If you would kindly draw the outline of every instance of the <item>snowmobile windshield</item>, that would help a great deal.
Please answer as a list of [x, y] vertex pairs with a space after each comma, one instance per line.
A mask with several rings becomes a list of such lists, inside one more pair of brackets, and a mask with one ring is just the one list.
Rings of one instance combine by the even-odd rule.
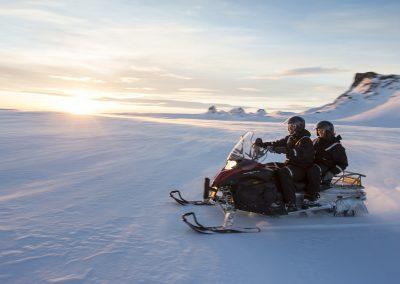
[[227, 158], [227, 161], [240, 161], [244, 159], [247, 159], [259, 162], [265, 158], [266, 152], [266, 151], [257, 146], [253, 145], [253, 141], [254, 133], [252, 132], [248, 132], [243, 135], [240, 138], [231, 151]]

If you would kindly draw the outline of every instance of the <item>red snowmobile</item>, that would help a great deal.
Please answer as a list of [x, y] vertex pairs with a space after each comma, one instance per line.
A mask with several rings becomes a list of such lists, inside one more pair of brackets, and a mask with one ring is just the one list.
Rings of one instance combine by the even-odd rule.
[[368, 212], [364, 202], [366, 198], [366, 193], [362, 184], [362, 174], [346, 171], [333, 178], [330, 185], [321, 186], [319, 203], [312, 207], [306, 207], [303, 202], [305, 182], [295, 182], [297, 207], [301, 210], [288, 213], [282, 201], [282, 195], [278, 189], [275, 169], [262, 163], [267, 158], [267, 151], [254, 145], [253, 141], [254, 133], [248, 132], [238, 140], [228, 156], [225, 167], [217, 174], [211, 183], [209, 178], [205, 178], [203, 194], [203, 200], [191, 201], [184, 199], [178, 190], [171, 191], [169, 196], [182, 205], [219, 205], [224, 213], [224, 223], [220, 226], [205, 226], [199, 223], [194, 212], [189, 212], [182, 215], [182, 220], [191, 228], [200, 233], [233, 233], [256, 232], [260, 231], [259, 227], [245, 228], [234, 226], [234, 218], [236, 210], [239, 210], [273, 216], [281, 215], [304, 214], [311, 212], [325, 211], [330, 212], [335, 216], [353, 216]]

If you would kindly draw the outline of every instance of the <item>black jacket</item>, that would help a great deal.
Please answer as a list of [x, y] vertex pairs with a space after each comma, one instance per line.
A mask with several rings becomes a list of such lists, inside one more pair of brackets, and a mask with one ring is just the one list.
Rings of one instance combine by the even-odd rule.
[[283, 151], [278, 151], [281, 152], [286, 153], [286, 159], [285, 164], [298, 166], [304, 168], [308, 168], [313, 164], [314, 158], [314, 150], [311, 138], [309, 137], [311, 136], [310, 132], [306, 130], [303, 130], [299, 133], [289, 135], [282, 139], [276, 141], [264, 143], [264, 146], [273, 146], [275, 149], [282, 148]]
[[341, 139], [340, 135], [331, 139], [316, 138], [313, 142], [315, 151], [315, 163], [321, 166], [321, 165], [327, 168], [331, 172], [335, 175], [346, 169], [348, 165], [347, 154], [346, 156], [345, 148], [341, 145], [340, 141]]

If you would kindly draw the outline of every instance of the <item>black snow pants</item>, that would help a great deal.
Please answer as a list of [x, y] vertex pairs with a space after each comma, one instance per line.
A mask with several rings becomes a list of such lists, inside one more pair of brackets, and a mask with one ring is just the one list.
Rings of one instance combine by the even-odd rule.
[[302, 181], [306, 178], [307, 170], [303, 168], [293, 165], [287, 165], [283, 163], [268, 163], [267, 166], [271, 166], [276, 168], [276, 171], [280, 189], [282, 193], [284, 202], [287, 204], [296, 204], [295, 186], [294, 183], [296, 181]]
[[307, 169], [306, 174], [307, 179], [307, 183], [305, 191], [305, 198], [309, 199], [310, 200], [314, 200], [318, 198], [318, 194], [320, 190], [321, 178], [326, 172], [325, 168], [325, 172], [324, 173], [320, 172], [323, 170], [322, 167], [318, 166], [317, 164], [313, 164], [312, 166]]

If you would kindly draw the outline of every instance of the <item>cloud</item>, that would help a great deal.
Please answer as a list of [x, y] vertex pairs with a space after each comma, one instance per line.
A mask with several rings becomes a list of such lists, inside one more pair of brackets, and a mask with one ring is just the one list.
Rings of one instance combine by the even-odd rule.
[[152, 73], [163, 72], [164, 70], [158, 67], [151, 66], [149, 67], [144, 67], [135, 65], [131, 65], [133, 66], [130, 66], [130, 69], [134, 71], [143, 72], [148, 72]]
[[184, 76], [172, 73], [164, 73], [159, 76], [164, 77], [168, 77], [176, 79], [185, 80], [192, 80], [193, 78], [186, 76]]
[[170, 72], [162, 68], [157, 67], [153, 66], [141, 66], [133, 65], [129, 67], [131, 70], [142, 73], [149, 73], [160, 76], [161, 77], [168, 77], [176, 79], [185, 80], [191, 80], [194, 79], [188, 76], [177, 74]]
[[241, 87], [236, 89], [247, 92], [261, 92], [261, 90], [256, 88], [246, 87]]
[[286, 77], [312, 76], [314, 76], [326, 74], [335, 74], [339, 73], [350, 72], [351, 71], [347, 69], [335, 68], [330, 68], [317, 66], [314, 66], [310, 67], [306, 67], [290, 69], [279, 72], [269, 75], [258, 75], [246, 77], [246, 79], [257, 80], [277, 80]]
[[344, 91], [342, 86], [328, 85], [318, 85], [314, 87], [314, 90], [317, 92], [330, 93], [337, 94], [335, 95], [339, 94]]
[[154, 91], [158, 90], [158, 89], [150, 87], [129, 87], [125, 88], [126, 90], [141, 91]]
[[300, 30], [301, 32], [313, 34], [318, 33], [322, 33], [328, 36], [358, 36], [362, 35], [367, 37], [376, 35], [380, 36], [385, 35], [398, 35], [398, 28], [400, 21], [397, 12], [400, 6], [395, 0], [390, 4], [380, 5], [371, 10], [371, 8], [359, 6], [355, 9], [349, 9], [337, 11], [322, 12], [313, 14], [309, 17], [297, 22], [294, 28]]
[[[200, 108], [207, 109], [210, 105], [210, 103], [205, 103], [193, 101], [187, 101], [168, 99], [152, 99], [139, 97], [131, 98], [123, 98], [105, 97], [101, 97], [94, 100], [100, 101], [111, 102], [115, 102], [136, 105], [145, 105], [152, 106], [157, 105], [167, 107], [173, 107], [196, 108]], [[218, 107], [234, 107], [233, 105], [227, 104], [214, 104]]]
[[29, 94], [42, 95], [47, 95], [61, 97], [74, 97], [74, 95], [61, 92], [57, 92], [56, 90], [52, 91], [53, 90], [45, 90], [42, 89], [38, 90], [33, 90], [21, 91], [21, 93]]
[[179, 91], [184, 92], [200, 92], [202, 93], [207, 92], [205, 93], [210, 92], [215, 92], [216, 90], [209, 89], [203, 88], [182, 88], [180, 89], [179, 90]]
[[327, 74], [338, 73], [347, 72], [349, 71], [345, 69], [333, 68], [327, 68], [316, 66], [314, 67], [309, 67], [290, 69], [283, 72], [277, 75], [282, 76], [297, 76], [312, 75]]
[[121, 77], [120, 80], [120, 82], [125, 83], [131, 83], [136, 82], [140, 80], [141, 80], [141, 78], [133, 77]]
[[0, 16], [7, 17], [19, 18], [30, 21], [44, 22], [63, 25], [75, 24], [84, 22], [84, 20], [72, 17], [61, 15], [56, 13], [41, 9], [23, 8], [0, 8]]
[[58, 79], [66, 81], [86, 82], [101, 83], [105, 83], [103, 80], [95, 79], [91, 77], [85, 77], [87, 76], [79, 77], [68, 76], [56, 75], [51, 75], [48, 77]]

